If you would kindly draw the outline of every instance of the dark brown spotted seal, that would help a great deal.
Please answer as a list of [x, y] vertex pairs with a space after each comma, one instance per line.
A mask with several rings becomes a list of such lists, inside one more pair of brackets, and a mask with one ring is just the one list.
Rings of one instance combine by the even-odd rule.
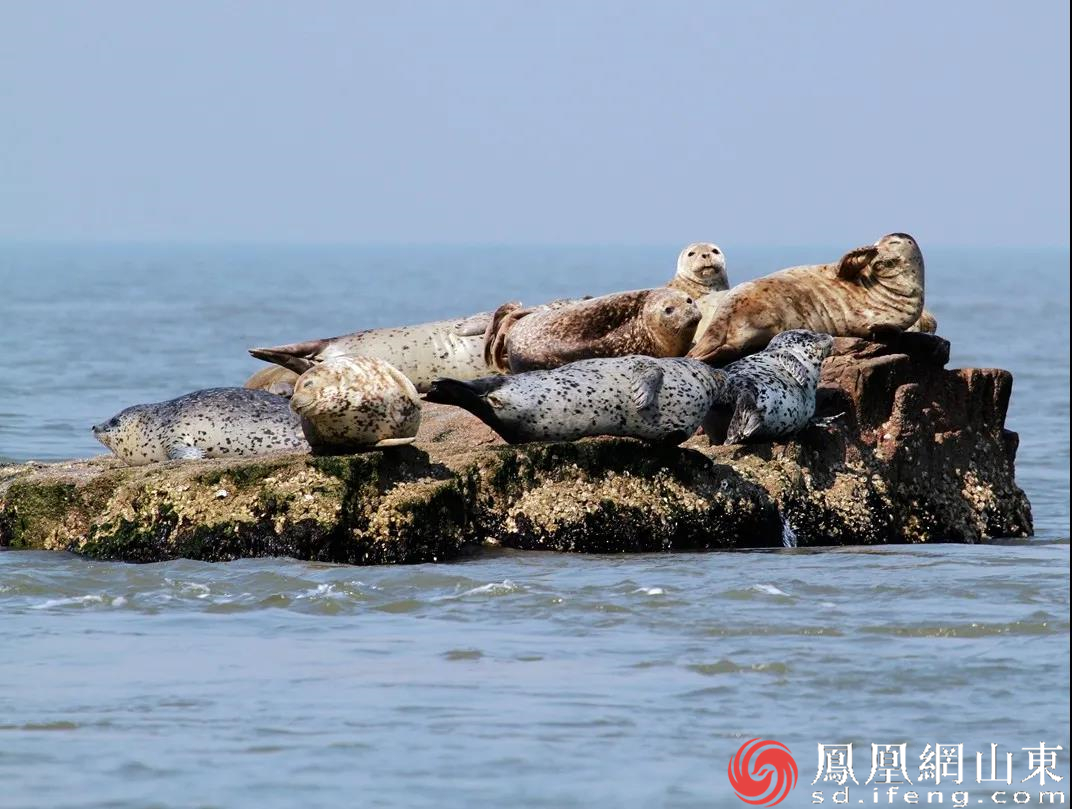
[[500, 307], [486, 335], [485, 356], [487, 363], [502, 372], [517, 373], [530, 370], [554, 368], [577, 360], [601, 357], [617, 357], [636, 354], [658, 357], [681, 357], [688, 351], [701, 315], [693, 299], [677, 289], [660, 288], [619, 293], [594, 298], [551, 310], [519, 311], [510, 304]]

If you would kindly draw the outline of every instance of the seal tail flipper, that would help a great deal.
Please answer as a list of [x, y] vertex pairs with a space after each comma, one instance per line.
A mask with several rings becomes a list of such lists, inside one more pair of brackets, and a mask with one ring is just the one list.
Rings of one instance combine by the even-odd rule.
[[750, 391], [741, 391], [738, 396], [735, 410], [727, 428], [725, 444], [738, 444], [745, 443], [754, 436], [762, 427], [762, 417], [758, 410], [756, 399]]
[[377, 448], [407, 445], [414, 443], [416, 440], [416, 436], [410, 436], [412, 437], [382, 439], [376, 442], [373, 446]]
[[477, 336], [485, 333], [494, 313], [485, 312], [481, 312], [458, 322], [454, 327], [454, 333], [460, 336]]
[[317, 363], [314, 359], [329, 344], [328, 340], [320, 339], [267, 348], [257, 348], [249, 349], [249, 353], [255, 358], [280, 365], [300, 375]]
[[501, 420], [495, 410], [486, 397], [505, 383], [505, 376], [491, 376], [471, 381], [465, 381], [449, 378], [439, 378], [434, 380], [424, 396], [425, 401], [454, 406], [467, 410], [486, 424], [508, 442], [513, 443], [513, 432]]

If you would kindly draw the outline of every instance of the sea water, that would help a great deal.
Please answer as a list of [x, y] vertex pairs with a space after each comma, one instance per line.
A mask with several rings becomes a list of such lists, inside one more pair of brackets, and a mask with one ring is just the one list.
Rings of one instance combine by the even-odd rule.
[[[1013, 794], [1031, 787], [1028, 748], [1062, 745], [1057, 774], [1069, 775], [1069, 251], [927, 249], [927, 302], [952, 346], [951, 366], [1008, 368], [1016, 376], [1007, 427], [1021, 434], [1016, 475], [1034, 505], [1035, 539], [984, 544], [611, 556], [486, 551], [452, 564], [364, 569], [267, 558], [212, 565], [187, 561], [132, 566], [37, 552], [0, 552], [0, 806], [22, 807], [721, 806], [737, 805], [726, 767], [742, 743], [757, 737], [785, 743], [799, 766], [799, 784], [780, 806], [809, 806], [817, 790], [829, 805], [839, 785], [822, 779], [818, 745], [854, 745], [853, 804], [875, 805], [872, 745], [905, 745], [905, 772], [921, 793], [968, 790], [971, 806], [995, 791], [975, 782], [975, 752], [1014, 752]], [[516, 299], [532, 302], [662, 284], [672, 275], [676, 247], [358, 247], [9, 245], [0, 248], [0, 458], [53, 460], [101, 453], [88, 428], [130, 404], [170, 398], [196, 388], [239, 384], [262, 365], [247, 356], [246, 348], [471, 313]], [[736, 248], [726, 245], [731, 282], [794, 264], [833, 260], [839, 248]], [[918, 782], [925, 747], [963, 744], [964, 784]]]

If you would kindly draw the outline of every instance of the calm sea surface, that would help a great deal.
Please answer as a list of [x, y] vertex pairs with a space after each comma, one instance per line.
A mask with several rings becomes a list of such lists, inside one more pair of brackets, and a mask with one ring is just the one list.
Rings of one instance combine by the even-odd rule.
[[[0, 807], [736, 806], [726, 766], [742, 742], [758, 736], [786, 743], [799, 765], [800, 784], [780, 806], [808, 806], [816, 789], [831, 803], [835, 785], [816, 783], [817, 744], [853, 744], [856, 779], [850, 803], [874, 803], [870, 744], [907, 744], [907, 774], [914, 783], [926, 744], [964, 744], [965, 783], [938, 786], [950, 806], [958, 789], [976, 806], [996, 788], [975, 783], [975, 751], [1015, 752], [1012, 792], [1030, 788], [1027, 746], [1060, 745], [1057, 788], [1069, 791], [1069, 255], [1067, 250], [928, 250], [928, 301], [953, 345], [953, 366], [1004, 366], [1016, 375], [1008, 426], [1021, 434], [1017, 477], [1034, 504], [1036, 539], [988, 545], [596, 557], [490, 551], [460, 563], [399, 568], [351, 568], [272, 559], [214, 565], [182, 561], [136, 567], [33, 552], [0, 552]], [[0, 255], [0, 458], [48, 460], [99, 454], [88, 427], [132, 403], [163, 400], [200, 387], [239, 384], [261, 365], [244, 354], [249, 347], [468, 313], [512, 299], [531, 301], [654, 285], [669, 279], [677, 248], [260, 248], [5, 246]], [[832, 259], [839, 249], [735, 249], [727, 245], [731, 281], [744, 280], [790, 264]]]

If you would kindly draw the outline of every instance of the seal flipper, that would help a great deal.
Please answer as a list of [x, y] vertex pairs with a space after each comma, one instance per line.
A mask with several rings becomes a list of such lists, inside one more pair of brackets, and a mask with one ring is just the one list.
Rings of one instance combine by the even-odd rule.
[[728, 427], [725, 442], [727, 444], [738, 444], [745, 443], [757, 433], [763, 426], [763, 420], [758, 410], [757, 403], [755, 397], [750, 391], [742, 390], [738, 396], [736, 406]]
[[643, 410], [652, 406], [656, 403], [659, 392], [661, 388], [664, 376], [663, 369], [657, 365], [644, 363], [638, 369], [632, 383], [631, 394], [634, 402], [639, 410]]
[[463, 381], [450, 378], [439, 378], [434, 380], [424, 396], [425, 401], [459, 407], [468, 411], [485, 423], [509, 443], [516, 443], [519, 439], [516, 431], [502, 422], [486, 397], [507, 382], [506, 376], [491, 376], [469, 381]]
[[456, 323], [453, 330], [456, 335], [463, 336], [477, 336], [485, 334], [489, 324], [493, 317], [493, 313], [487, 312], [481, 312]]
[[274, 347], [249, 349], [249, 353], [255, 358], [280, 365], [301, 375], [316, 364], [315, 358], [326, 348], [330, 341], [325, 339], [318, 339]]
[[186, 445], [177, 445], [168, 448], [167, 453], [168, 460], [200, 460], [204, 458], [204, 452], [199, 448]]
[[873, 245], [853, 249], [843, 256], [839, 262], [837, 270], [837, 277], [843, 280], [855, 280], [863, 270], [869, 266], [871, 262], [878, 254], [878, 248]]
[[515, 322], [530, 313], [534, 310], [522, 308], [520, 302], [508, 302], [497, 308], [485, 330], [484, 360], [488, 367], [504, 372], [510, 372], [508, 352], [506, 342], [507, 335]]

